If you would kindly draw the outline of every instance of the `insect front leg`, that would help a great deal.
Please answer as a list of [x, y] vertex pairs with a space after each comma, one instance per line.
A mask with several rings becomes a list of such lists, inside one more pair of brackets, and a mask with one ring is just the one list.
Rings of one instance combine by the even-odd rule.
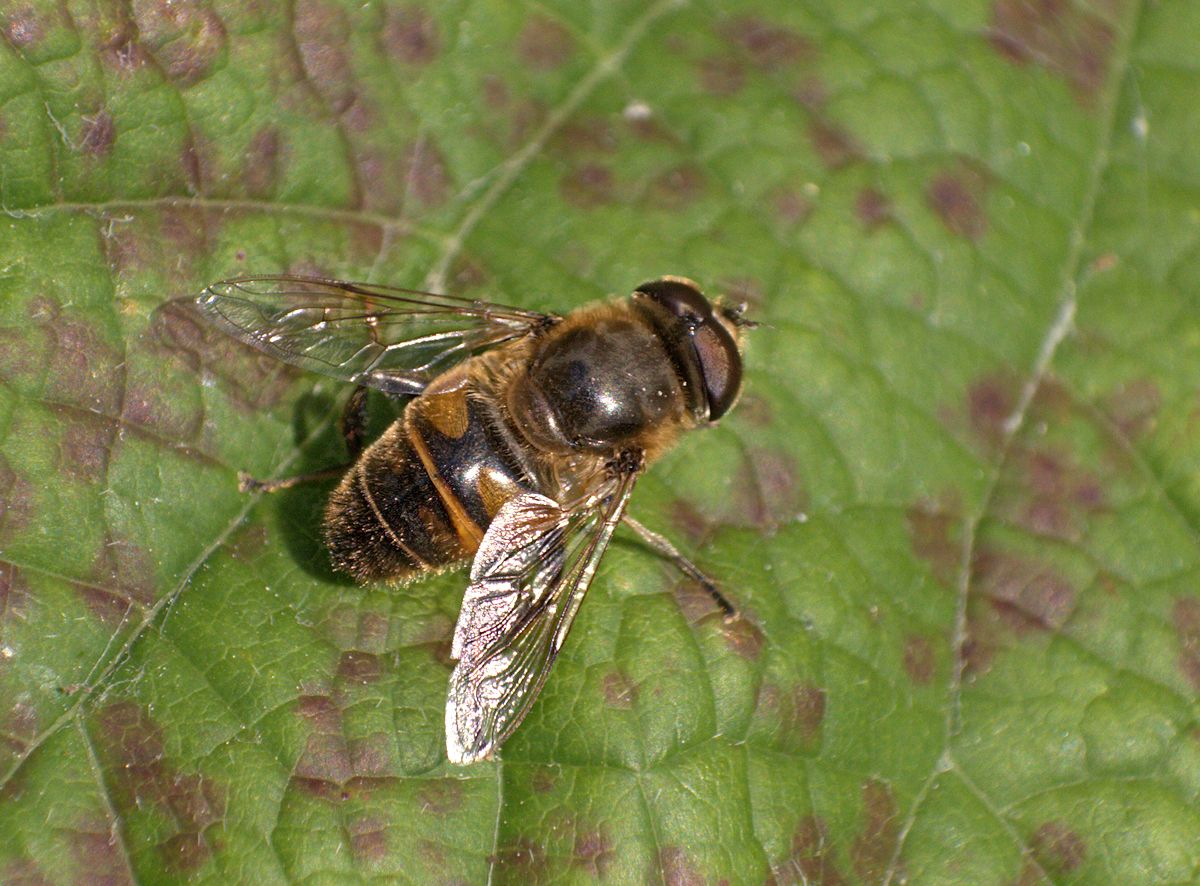
[[726, 622], [732, 621], [740, 617], [738, 610], [720, 591], [715, 581], [710, 578], [689, 560], [681, 554], [667, 538], [649, 529], [626, 513], [622, 518], [623, 522], [657, 553], [672, 562], [680, 571], [700, 584], [722, 611]]

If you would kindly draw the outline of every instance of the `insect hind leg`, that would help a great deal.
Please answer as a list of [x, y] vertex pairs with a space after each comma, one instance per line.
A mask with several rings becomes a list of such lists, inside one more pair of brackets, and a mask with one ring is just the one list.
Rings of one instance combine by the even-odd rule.
[[245, 472], [238, 472], [238, 488], [241, 493], [271, 493], [305, 484], [339, 477], [350, 467], [362, 452], [368, 424], [368, 398], [369, 388], [360, 384], [354, 390], [346, 402], [339, 419], [339, 429], [345, 442], [350, 459], [347, 463], [278, 480], [260, 480]]
[[280, 491], [304, 484], [340, 477], [354, 462], [350, 462], [329, 468], [275, 480], [260, 480], [243, 471], [238, 471], [238, 487], [240, 493], [271, 493]]
[[358, 385], [347, 400], [339, 420], [339, 427], [351, 460], [355, 460], [362, 451], [368, 423], [368, 398], [369, 390], [366, 386]]
[[666, 537], [649, 529], [626, 513], [621, 519], [650, 547], [657, 553], [672, 562], [680, 571], [700, 584], [722, 611], [726, 622], [732, 621], [740, 617], [738, 610], [719, 589], [715, 581], [710, 578], [689, 560], [680, 553]]

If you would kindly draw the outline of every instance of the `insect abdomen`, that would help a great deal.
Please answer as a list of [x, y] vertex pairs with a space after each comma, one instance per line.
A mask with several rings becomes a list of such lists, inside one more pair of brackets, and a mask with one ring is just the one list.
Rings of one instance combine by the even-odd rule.
[[465, 383], [448, 390], [427, 393], [408, 404], [404, 416], [368, 448], [331, 497], [325, 519], [326, 541], [334, 566], [361, 581], [405, 578], [462, 561], [473, 555], [493, 516], [507, 500], [525, 488], [511, 453], [490, 427], [481, 407], [470, 398]]

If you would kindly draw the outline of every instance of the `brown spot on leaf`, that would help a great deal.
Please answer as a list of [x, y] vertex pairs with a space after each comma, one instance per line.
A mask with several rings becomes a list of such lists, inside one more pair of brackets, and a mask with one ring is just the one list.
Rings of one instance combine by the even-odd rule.
[[829, 89], [825, 82], [818, 77], [814, 76], [803, 79], [792, 95], [800, 105], [809, 110], [815, 112], [820, 111], [827, 104], [829, 97]]
[[722, 636], [727, 647], [742, 658], [748, 661], [756, 661], [760, 658], [765, 642], [765, 635], [747, 616], [743, 615], [729, 622], [722, 625]]
[[622, 670], [615, 670], [607, 673], [602, 680], [602, 687], [606, 706], [613, 708], [625, 710], [631, 709], [636, 704], [638, 697], [638, 687]]
[[434, 869], [440, 869], [444, 867], [446, 863], [446, 853], [445, 849], [442, 845], [431, 840], [422, 840], [418, 845], [418, 851], [422, 859], [426, 862], [428, 867]]
[[460, 293], [468, 289], [481, 288], [491, 279], [487, 270], [480, 260], [464, 252], [459, 254], [451, 266], [449, 277], [453, 284], [453, 291]]
[[994, 49], [1010, 62], [1018, 65], [1037, 64], [1069, 82], [1080, 99], [1091, 100], [1104, 83], [1114, 41], [1113, 30], [1102, 17], [1088, 8], [1065, 0], [994, 0], [989, 38]]
[[798, 684], [792, 687], [791, 692], [782, 696], [783, 701], [781, 709], [785, 732], [797, 735], [802, 743], [809, 744], [817, 737], [824, 715], [826, 703], [825, 691], [815, 686], [804, 684]]
[[382, 820], [371, 816], [365, 816], [351, 820], [347, 828], [349, 834], [352, 853], [359, 862], [379, 861], [387, 856], [388, 848], [386, 825]]
[[659, 175], [651, 184], [651, 202], [655, 208], [680, 209], [694, 201], [703, 194], [706, 184], [704, 175], [700, 169], [690, 164], [682, 164]]
[[710, 536], [715, 527], [714, 522], [693, 503], [683, 498], [673, 501], [670, 510], [670, 520], [672, 525], [694, 542], [699, 542]]
[[824, 690], [811, 684], [797, 683], [788, 690], [773, 683], [763, 683], [759, 689], [756, 710], [756, 715], [775, 725], [775, 734], [781, 746], [794, 753], [811, 753], [817, 748], [826, 706], [826, 695]]
[[29, 331], [14, 327], [0, 328], [0, 380], [11, 382], [20, 379], [33, 381], [36, 377], [42, 361], [41, 356], [33, 346]]
[[497, 109], [506, 107], [511, 100], [511, 93], [505, 81], [499, 76], [495, 74], [487, 74], [482, 81], [482, 87], [485, 105], [490, 108]]
[[6, 458], [0, 453], [0, 529], [1, 537], [10, 537], [24, 529], [29, 525], [33, 511], [33, 492], [30, 483], [12, 470]]
[[223, 24], [217, 14], [205, 4], [190, 2], [149, 2], [131, 4], [131, 10], [139, 38], [177, 86], [185, 87], [200, 81], [211, 71], [213, 64], [225, 46], [226, 34]]
[[14, 849], [9, 849], [9, 856], [11, 860], [6, 861], [0, 868], [0, 883], [11, 884], [15, 886], [59, 886], [56, 882], [43, 873], [35, 861], [27, 857], [15, 857], [18, 852]]
[[1161, 395], [1157, 385], [1151, 378], [1134, 379], [1108, 394], [1101, 402], [1101, 409], [1115, 425], [1127, 440], [1134, 440], [1154, 427], [1161, 405]]
[[438, 815], [445, 815], [460, 811], [464, 804], [462, 781], [453, 777], [427, 781], [417, 794], [423, 812], [431, 812]]
[[260, 523], [246, 524], [238, 531], [227, 545], [227, 549], [231, 558], [240, 562], [253, 563], [266, 547], [269, 539], [269, 532], [266, 526]]
[[1005, 423], [1013, 412], [1016, 405], [1015, 383], [1007, 376], [992, 375], [981, 378], [968, 389], [968, 414], [971, 428], [978, 437], [990, 445], [997, 445], [1003, 440], [1005, 433]]
[[194, 870], [208, 858], [210, 849], [203, 835], [207, 829], [224, 819], [226, 803], [224, 792], [211, 779], [203, 775], [179, 773], [166, 758], [161, 731], [143, 708], [132, 702], [115, 702], [97, 710], [95, 731], [97, 752], [114, 781], [113, 800], [119, 814], [128, 814], [148, 806], [159, 809], [174, 830], [160, 831], [159, 848], [171, 866], [179, 870]]
[[543, 767], [538, 769], [534, 774], [531, 781], [531, 786], [534, 792], [540, 794], [548, 793], [554, 789], [558, 781], [558, 774], [548, 768]]
[[1035, 858], [1050, 872], [1061, 876], [1072, 873], [1081, 866], [1086, 856], [1087, 848], [1082, 838], [1065, 823], [1060, 821], [1048, 821], [1037, 828], [1030, 839], [1030, 848]]
[[79, 407], [110, 416], [116, 413], [120, 400], [124, 374], [121, 360], [112, 347], [102, 341], [94, 328], [75, 319], [60, 316], [53, 326], [54, 349], [49, 361], [47, 376], [48, 399]]
[[156, 594], [155, 561], [146, 548], [136, 542], [114, 536], [108, 534], [91, 567], [91, 577], [95, 584], [111, 589], [144, 607], [153, 604]]
[[903, 657], [903, 663], [905, 670], [914, 683], [921, 685], [928, 685], [933, 679], [935, 668], [935, 661], [933, 647], [928, 638], [918, 635], [911, 635], [906, 639]]
[[986, 181], [983, 175], [963, 166], [953, 171], [946, 171], [938, 174], [931, 180], [926, 190], [926, 202], [952, 234], [974, 241], [979, 240], [987, 232], [988, 222], [983, 210], [983, 202], [986, 191]]
[[611, 840], [603, 829], [581, 830], [576, 833], [573, 847], [574, 865], [582, 868], [595, 878], [600, 878], [604, 876], [610, 864], [615, 857], [615, 853]]
[[569, 31], [556, 21], [540, 15], [534, 15], [527, 21], [518, 38], [517, 51], [520, 58], [530, 67], [536, 70], [549, 71], [559, 68], [569, 60], [574, 50], [573, 39]]
[[327, 733], [315, 732], [309, 735], [305, 748], [294, 769], [294, 777], [311, 781], [329, 782], [335, 785], [343, 785], [354, 775], [351, 758], [344, 737], [341, 733]]
[[106, 472], [110, 450], [115, 434], [114, 425], [90, 415], [75, 413], [68, 418], [60, 445], [60, 464], [66, 475], [87, 483], [98, 482]]
[[11, 44], [18, 49], [23, 49], [36, 43], [44, 37], [44, 29], [42, 24], [38, 19], [36, 11], [32, 7], [24, 6], [7, 12], [0, 21], [0, 31]]
[[967, 638], [961, 651], [969, 671], [976, 672], [988, 668], [1006, 630], [1019, 636], [1034, 631], [1058, 631], [1075, 608], [1075, 587], [1051, 567], [983, 547], [975, 554], [971, 569], [973, 600], [967, 615]]
[[440, 49], [440, 41], [435, 21], [424, 8], [413, 6], [401, 6], [388, 9], [383, 30], [383, 45], [388, 54], [406, 64], [426, 65], [435, 59]]
[[167, 797], [168, 804], [177, 819], [199, 832], [223, 819], [225, 800], [222, 793], [210, 779], [200, 774], [173, 774]]
[[[1065, 454], [1044, 447], [1017, 449], [1012, 459], [1021, 469], [1020, 478], [1023, 482], [1017, 490], [1017, 501], [1012, 505], [1020, 511], [1010, 516], [1033, 532], [1074, 541], [1083, 535], [1082, 515], [1102, 509], [1106, 501], [1097, 476], [1080, 468]], [[997, 510], [1003, 512], [1008, 505], [1003, 496], [998, 496]]]
[[[36, 739], [39, 731], [39, 720], [36, 709], [26, 702], [18, 700], [12, 703], [11, 707], [0, 716], [0, 748], [8, 748], [14, 756], [25, 753]], [[6, 764], [11, 762], [10, 755], [0, 752], [0, 757]], [[0, 609], [0, 617], [5, 612]], [[4, 580], [0, 572], [0, 581]]]
[[[666, 846], [661, 848], [658, 854], [659, 869], [664, 886], [706, 886], [706, 880], [682, 848], [673, 846]], [[650, 882], [658, 878], [651, 876]]]
[[116, 821], [87, 813], [69, 833], [68, 841], [78, 869], [85, 874], [79, 881], [94, 884], [116, 884], [133, 882], [120, 839], [120, 826]]
[[864, 187], [858, 194], [855, 205], [856, 213], [860, 221], [868, 231], [872, 231], [891, 220], [891, 203], [883, 193], [872, 187]]
[[808, 130], [811, 141], [822, 163], [829, 169], [838, 169], [861, 157], [862, 151], [848, 131], [839, 124], [822, 117], [816, 117], [810, 122]]
[[129, 75], [149, 64], [152, 56], [137, 39], [136, 27], [129, 19], [122, 19], [109, 33], [109, 37], [100, 42], [100, 57], [104, 63], [116, 70], [118, 74]]
[[795, 466], [791, 455], [779, 450], [750, 445], [747, 449], [746, 458], [737, 470], [737, 481], [734, 485], [733, 507], [735, 523], [770, 531], [791, 519], [804, 508], [806, 497], [799, 483]]
[[376, 125], [378, 118], [378, 111], [375, 103], [368, 98], [355, 87], [348, 93], [349, 103], [341, 113], [341, 119], [347, 130], [352, 133], [367, 133]]
[[1178, 660], [1180, 671], [1196, 691], [1200, 693], [1200, 598], [1187, 597], [1176, 600], [1172, 610], [1172, 618], [1180, 646], [1180, 651]]
[[351, 794], [344, 786], [327, 780], [294, 775], [289, 780], [289, 787], [311, 796], [333, 803], [344, 802], [350, 799]]
[[1008, 627], [1019, 635], [1032, 631], [1059, 631], [1074, 610], [1076, 590], [1070, 582], [1051, 567], [984, 547], [977, 550], [972, 565], [972, 586], [979, 597], [985, 600]]
[[814, 46], [808, 39], [790, 30], [750, 16], [745, 16], [731, 20], [720, 27], [721, 35], [748, 56], [751, 64], [760, 69], [773, 72], [792, 65], [810, 61], [815, 54]]
[[210, 851], [201, 834], [189, 832], [176, 834], [160, 844], [159, 850], [166, 867], [173, 872], [186, 872], [198, 870], [208, 859]]
[[711, 95], [722, 97], [734, 96], [744, 87], [745, 75], [743, 64], [736, 58], [726, 55], [719, 55], [702, 58], [699, 63], [699, 76], [701, 88]]
[[809, 743], [817, 737], [824, 715], [826, 703], [825, 691], [817, 687], [804, 684], [796, 684], [790, 694], [790, 710], [785, 716], [785, 728], [797, 734], [804, 743]]
[[1041, 866], [1032, 858], [1026, 856], [1022, 862], [1022, 866], [1015, 881], [1009, 881], [1014, 886], [1044, 886], [1050, 882], [1045, 876]]
[[424, 136], [411, 143], [405, 150], [402, 165], [406, 192], [412, 195], [422, 206], [431, 207], [444, 202], [448, 195], [449, 181], [444, 158], [435, 141], [430, 136]]
[[586, 209], [592, 208], [612, 202], [614, 186], [614, 175], [609, 167], [599, 164], [585, 164], [566, 174], [560, 181], [560, 190], [566, 200], [573, 205]]
[[119, 626], [125, 622], [133, 605], [127, 597], [104, 588], [80, 582], [72, 582], [72, 587], [95, 617], [107, 626]]
[[159, 237], [168, 244], [180, 257], [193, 262], [207, 256], [210, 249], [211, 216], [180, 207], [167, 206], [163, 208], [159, 216]]
[[895, 849], [899, 836], [900, 817], [895, 800], [888, 785], [872, 778], [863, 785], [862, 794], [865, 821], [861, 835], [855, 840], [851, 852], [852, 863], [855, 870], [865, 882], [881, 882]]
[[143, 608], [152, 604], [155, 596], [154, 562], [146, 550], [134, 542], [115, 538], [108, 535], [92, 564], [88, 578], [72, 583], [72, 587], [97, 618], [109, 625], [118, 625], [125, 621], [133, 607]]
[[805, 816], [798, 823], [793, 835], [790, 856], [772, 869], [778, 883], [801, 883], [805, 886], [842, 886], [847, 882], [836, 867], [833, 848], [829, 841], [827, 827], [822, 820], [813, 816]]
[[242, 411], [253, 413], [269, 408], [279, 402], [298, 373], [277, 361], [222, 333], [200, 315], [191, 298], [170, 301], [155, 311], [151, 321], [151, 337], [173, 358], [182, 361], [191, 374], [218, 378], [222, 388]]
[[369, 611], [362, 614], [359, 625], [359, 642], [363, 647], [381, 651], [386, 647], [386, 642], [390, 632], [390, 624], [387, 614]]
[[18, 567], [10, 563], [0, 561], [0, 623], [11, 618], [20, 618], [24, 616], [28, 600], [29, 588], [23, 575]]
[[592, 115], [573, 120], [563, 126], [559, 133], [554, 138], [554, 142], [569, 152], [588, 152], [611, 153], [615, 151], [618, 145], [616, 132], [610, 120], [603, 116]]
[[281, 142], [278, 132], [274, 127], [265, 127], [257, 132], [252, 138], [245, 152], [241, 166], [241, 174], [243, 183], [248, 195], [257, 198], [269, 197], [273, 191], [277, 179], [280, 162]]
[[345, 13], [336, 6], [311, 0], [294, 5], [294, 31], [301, 62], [308, 82], [321, 94], [335, 114], [339, 115], [354, 103], [356, 95], [347, 49], [350, 33], [350, 27]]
[[961, 542], [954, 535], [961, 526], [962, 518], [958, 507], [951, 496], [952, 504], [946, 508], [931, 502], [921, 502], [909, 508], [906, 514], [906, 521], [911, 544], [915, 554], [929, 563], [935, 578], [945, 587], [953, 587], [956, 581], [962, 556]]
[[813, 207], [811, 201], [796, 189], [787, 187], [779, 187], [772, 191], [768, 198], [773, 211], [777, 218], [786, 225], [797, 225], [803, 223], [811, 214]]
[[303, 718], [313, 723], [317, 730], [323, 732], [333, 732], [341, 729], [341, 711], [331, 698], [327, 695], [317, 695], [303, 695], [298, 698], [296, 704], [296, 713]]
[[388, 732], [376, 732], [365, 736], [349, 740], [347, 744], [352, 766], [357, 780], [376, 780], [392, 778], [393, 773], [391, 756], [392, 738]]
[[737, 407], [739, 418], [743, 421], [760, 428], [770, 427], [774, 422], [774, 410], [769, 400], [753, 391], [748, 391], [739, 400]]
[[674, 585], [673, 592], [681, 612], [687, 621], [692, 624], [697, 624], [704, 620], [724, 615], [712, 596], [700, 583], [686, 577]]
[[546, 851], [541, 845], [527, 838], [521, 838], [498, 849], [494, 858], [489, 860], [494, 861], [497, 867], [521, 877], [539, 877], [546, 867]]
[[353, 683], [367, 684], [377, 682], [383, 674], [383, 667], [378, 656], [370, 652], [352, 651], [345, 651], [340, 657], [337, 669], [337, 675], [341, 678]]
[[106, 155], [111, 151], [116, 135], [115, 125], [112, 116], [106, 111], [102, 110], [93, 115], [86, 115], [81, 117], [82, 125], [79, 141], [79, 150], [92, 156], [101, 157]]

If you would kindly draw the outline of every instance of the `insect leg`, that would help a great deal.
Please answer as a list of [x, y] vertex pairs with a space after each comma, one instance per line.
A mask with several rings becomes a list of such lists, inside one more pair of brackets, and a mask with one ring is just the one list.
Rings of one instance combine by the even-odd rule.
[[362, 451], [367, 428], [368, 419], [367, 412], [369, 388], [360, 384], [353, 391], [346, 403], [339, 421], [339, 427], [345, 442], [351, 460], [355, 460]]
[[245, 493], [271, 493], [307, 483], [339, 477], [352, 465], [362, 451], [367, 425], [368, 388], [359, 384], [348, 398], [339, 419], [339, 428], [351, 459], [347, 463], [316, 471], [272, 481], [257, 479], [245, 472], [238, 472], [239, 491]]
[[738, 610], [721, 592], [714, 581], [680, 553], [669, 540], [660, 534], [653, 532], [626, 513], [622, 519], [643, 541], [660, 555], [671, 561], [680, 571], [700, 584], [710, 595], [716, 604], [722, 611], [727, 622], [739, 617]]
[[238, 488], [241, 493], [272, 493], [304, 484], [339, 477], [352, 466], [353, 462], [278, 480], [258, 480], [242, 470], [238, 472]]

